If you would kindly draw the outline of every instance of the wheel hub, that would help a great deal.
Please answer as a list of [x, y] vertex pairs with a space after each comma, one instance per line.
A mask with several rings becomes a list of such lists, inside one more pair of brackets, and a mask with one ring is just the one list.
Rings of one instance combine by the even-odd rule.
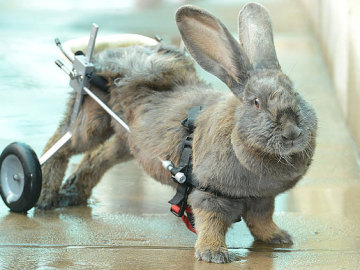
[[16, 201], [21, 197], [24, 187], [24, 171], [20, 160], [15, 155], [11, 154], [6, 157], [3, 161], [1, 168], [1, 186], [7, 202], [9, 204]]

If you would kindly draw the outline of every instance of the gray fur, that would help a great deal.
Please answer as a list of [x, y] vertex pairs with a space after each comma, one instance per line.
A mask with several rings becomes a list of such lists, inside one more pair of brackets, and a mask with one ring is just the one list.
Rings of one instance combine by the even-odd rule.
[[[76, 133], [70, 144], [56, 154], [54, 158], [44, 165], [44, 188], [37, 206], [42, 209], [84, 203], [89, 198], [92, 189], [108, 169], [115, 164], [129, 159], [131, 154], [151, 177], [163, 183], [175, 186], [168, 172], [161, 167], [160, 160], [170, 159], [177, 165], [186, 131], [180, 124], [192, 107], [201, 105], [203, 109], [197, 119], [193, 145], [194, 177], [201, 187], [210, 188], [226, 196], [239, 198], [232, 199], [197, 190], [190, 193], [189, 202], [194, 209], [196, 228], [199, 236], [196, 246], [196, 256], [202, 260], [216, 262], [227, 262], [229, 258], [225, 242], [225, 233], [230, 225], [242, 216], [255, 238], [270, 243], [291, 243], [290, 235], [276, 226], [272, 219], [275, 196], [294, 186], [306, 172], [311, 162], [314, 151], [317, 122], [314, 110], [294, 89], [291, 81], [278, 67], [269, 18], [265, 9], [258, 4], [248, 4], [240, 14], [241, 29], [240, 39], [249, 23], [266, 28], [268, 32], [263, 38], [267, 39], [265, 55], [257, 50], [255, 56], [249, 48], [259, 44], [258, 35], [253, 41], [251, 35], [242, 41], [244, 48], [237, 43], [220, 21], [206, 11], [190, 6], [181, 7], [175, 17], [188, 50], [204, 68], [227, 83], [232, 93], [216, 91], [197, 77], [192, 61], [176, 49], [162, 45], [154, 46], [136, 46], [103, 51], [95, 56], [95, 64], [99, 73], [109, 80], [110, 94], [102, 97], [111, 109], [126, 120], [132, 130], [130, 135], [116, 122], [107, 118], [105, 112], [99, 109], [86, 98], [75, 129]], [[61, 189], [60, 185], [68, 159], [72, 154], [88, 151], [78, 170]], [[70, 104], [64, 119], [48, 146], [66, 130], [71, 109]], [[214, 38], [218, 38], [215, 43], [222, 46], [219, 50], [227, 53], [221, 58], [217, 49], [209, 45]]]

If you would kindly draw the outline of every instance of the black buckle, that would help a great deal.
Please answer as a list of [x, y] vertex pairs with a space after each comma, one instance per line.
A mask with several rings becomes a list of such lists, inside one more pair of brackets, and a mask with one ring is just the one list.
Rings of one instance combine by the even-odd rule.
[[178, 217], [182, 217], [184, 214], [187, 204], [188, 195], [193, 187], [186, 185], [187, 186], [181, 185], [179, 185], [177, 189], [177, 191], [175, 195], [169, 202], [171, 205], [170, 211], [176, 216]]

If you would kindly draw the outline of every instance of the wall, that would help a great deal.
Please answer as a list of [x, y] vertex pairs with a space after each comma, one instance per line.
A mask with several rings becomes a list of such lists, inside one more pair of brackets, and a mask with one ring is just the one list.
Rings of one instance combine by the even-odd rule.
[[360, 1], [356, 0], [302, 0], [314, 30], [320, 42], [329, 71], [333, 81], [339, 103], [344, 117], [354, 138], [358, 151], [360, 150], [360, 112], [359, 108], [360, 102]]

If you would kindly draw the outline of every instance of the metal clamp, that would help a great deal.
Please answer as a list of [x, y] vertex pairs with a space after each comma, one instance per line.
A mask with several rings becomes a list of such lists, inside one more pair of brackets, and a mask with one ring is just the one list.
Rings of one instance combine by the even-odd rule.
[[171, 173], [173, 178], [180, 184], [182, 184], [186, 182], [186, 177], [184, 173], [177, 170], [179, 169], [175, 167], [171, 161], [167, 160], [163, 161], [162, 160], [162, 164], [163, 168]]

